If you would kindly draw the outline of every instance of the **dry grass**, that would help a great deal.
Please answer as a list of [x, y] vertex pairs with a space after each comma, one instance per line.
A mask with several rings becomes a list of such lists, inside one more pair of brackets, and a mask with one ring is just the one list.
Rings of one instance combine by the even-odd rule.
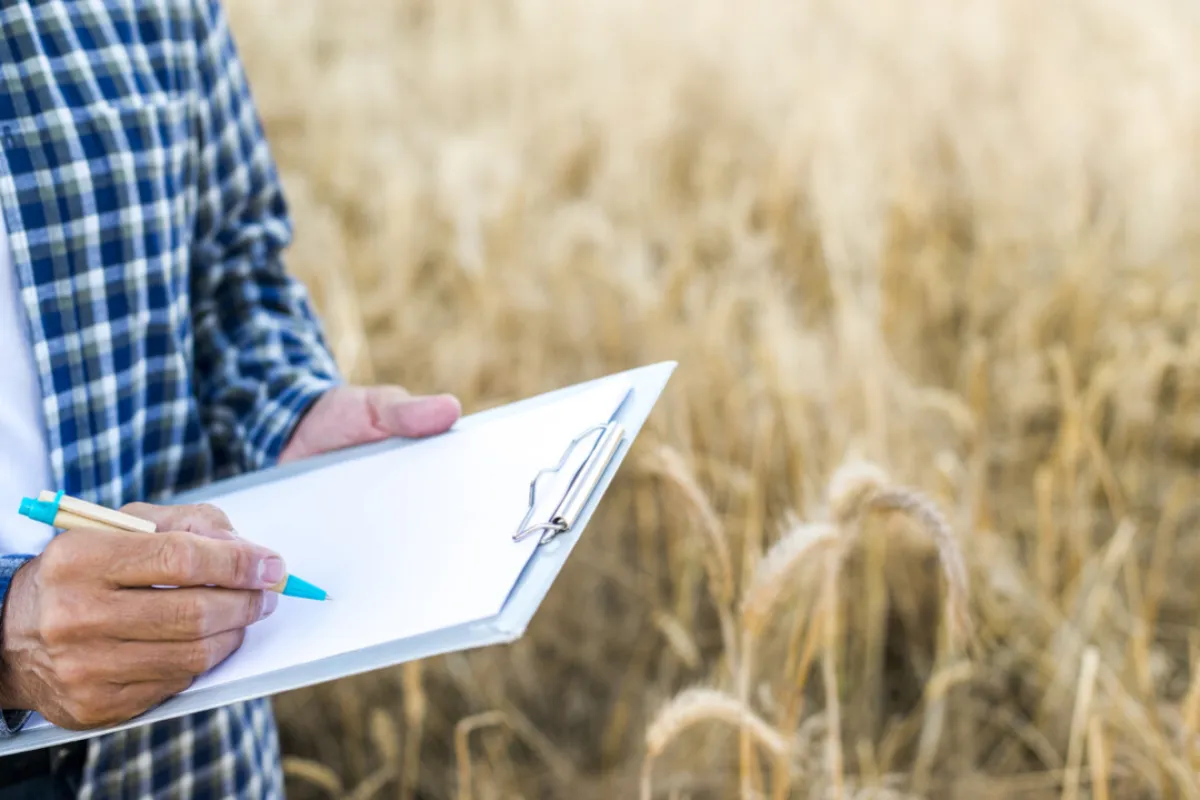
[[909, 2], [605, 0], [231, 0], [229, 7], [296, 214], [292, 267], [312, 285], [341, 363], [353, 378], [458, 393], [469, 411], [661, 358], [679, 359], [681, 368], [572, 560], [522, 642], [288, 694], [277, 699], [293, 797], [503, 798], [1118, 797], [1200, 797], [1200, 580], [1200, 265], [1200, 12], [1181, 0], [913, 0]]

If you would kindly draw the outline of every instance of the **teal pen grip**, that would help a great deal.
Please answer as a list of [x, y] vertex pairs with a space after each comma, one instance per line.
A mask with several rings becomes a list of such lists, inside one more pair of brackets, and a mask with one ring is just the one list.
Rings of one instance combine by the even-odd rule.
[[59, 510], [58, 502], [50, 503], [32, 498], [22, 498], [18, 513], [32, 520], [53, 526]]
[[60, 489], [57, 493], [53, 502], [48, 502], [34, 498], [22, 498], [19, 509], [21, 515], [36, 521], [53, 526], [57, 518], [64, 492]]

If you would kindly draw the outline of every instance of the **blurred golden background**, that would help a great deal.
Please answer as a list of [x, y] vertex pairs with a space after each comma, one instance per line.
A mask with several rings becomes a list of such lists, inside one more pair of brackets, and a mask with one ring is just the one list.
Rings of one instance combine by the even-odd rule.
[[290, 266], [311, 285], [341, 365], [354, 380], [398, 382], [417, 392], [457, 392], [468, 412], [663, 358], [680, 368], [571, 560], [520, 643], [396, 668], [277, 698], [292, 798], [621, 798], [1200, 797], [1200, 579], [1200, 203], [1200, 7], [1177, 0], [914, 0], [910, 2], [605, 0], [228, 0], [238, 38], [297, 222]]

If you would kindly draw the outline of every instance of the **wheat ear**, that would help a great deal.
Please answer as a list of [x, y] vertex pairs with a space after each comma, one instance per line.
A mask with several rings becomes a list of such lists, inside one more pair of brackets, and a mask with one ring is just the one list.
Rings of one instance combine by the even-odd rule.
[[747, 704], [724, 692], [709, 688], [698, 687], [683, 690], [662, 707], [648, 726], [645, 737], [648, 754], [653, 757], [660, 755], [670, 743], [685, 730], [698, 723], [706, 721], [717, 721], [749, 730], [759, 743], [776, 756], [786, 754], [789, 748], [787, 740], [751, 709]]
[[665, 704], [658, 712], [647, 728], [645, 737], [646, 753], [642, 771], [641, 794], [644, 799], [651, 796], [651, 769], [654, 762], [665, 750], [667, 746], [689, 728], [702, 722], [717, 721], [746, 731], [777, 758], [784, 758], [789, 752], [788, 740], [776, 731], [745, 703], [724, 692], [710, 688], [696, 687], [682, 691]]
[[798, 524], [772, 545], [760, 560], [744, 593], [741, 604], [743, 622], [747, 629], [756, 635], [766, 623], [773, 608], [783, 594], [789, 579], [798, 566], [814, 553], [836, 541], [837, 528], [831, 524], [823, 522]]
[[873, 512], [899, 512], [911, 518], [934, 543], [947, 585], [946, 613], [950, 626], [951, 644], [956, 646], [970, 640], [971, 630], [968, 609], [969, 578], [961, 548], [947, 520], [933, 501], [914, 489], [893, 484], [881, 468], [868, 462], [852, 462], [838, 469], [830, 480], [827, 492], [831, 514], [838, 522], [844, 524]]

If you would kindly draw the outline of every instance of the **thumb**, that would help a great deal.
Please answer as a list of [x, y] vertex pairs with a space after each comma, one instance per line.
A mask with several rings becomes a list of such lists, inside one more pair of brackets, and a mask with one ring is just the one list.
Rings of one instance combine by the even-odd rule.
[[371, 427], [380, 439], [393, 436], [416, 437], [429, 436], [444, 432], [451, 427], [461, 414], [461, 406], [456, 398], [450, 395], [412, 396], [399, 387], [372, 387], [364, 390], [366, 413]]
[[279, 460], [284, 462], [393, 437], [421, 437], [434, 435], [448, 430], [461, 415], [461, 407], [457, 399], [450, 395], [412, 396], [401, 388], [392, 386], [370, 387], [349, 386], [332, 389], [317, 402], [301, 422]]

